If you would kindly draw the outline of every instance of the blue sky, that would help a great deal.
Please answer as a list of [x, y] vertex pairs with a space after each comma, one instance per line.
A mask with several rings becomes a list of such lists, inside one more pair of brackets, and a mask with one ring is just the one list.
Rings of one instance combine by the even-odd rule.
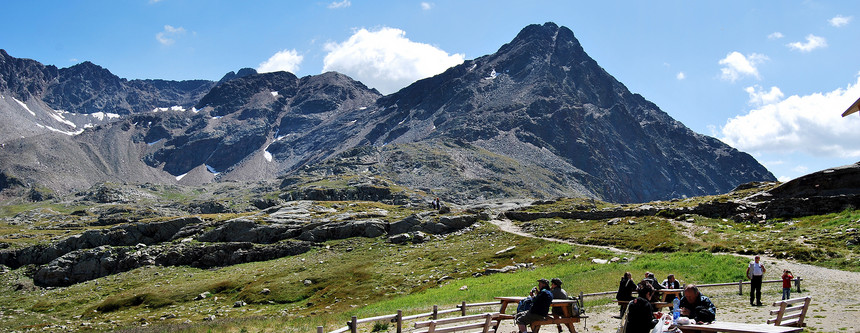
[[640, 94], [695, 131], [716, 137], [754, 156], [778, 177], [785, 180], [821, 169], [860, 161], [860, 114], [845, 118], [838, 116], [860, 96], [860, 1], [843, 1], [397, 1], [330, 0], [326, 1], [209, 1], [199, 0], [55, 1], [2, 1], [0, 47], [15, 57], [33, 59], [64, 68], [88, 60], [124, 78], [199, 79], [217, 80], [226, 73], [247, 66], [263, 71], [288, 70], [302, 77], [336, 69], [386, 93], [463, 61], [493, 53], [528, 24], [551, 21], [571, 29], [590, 56], [632, 91]]

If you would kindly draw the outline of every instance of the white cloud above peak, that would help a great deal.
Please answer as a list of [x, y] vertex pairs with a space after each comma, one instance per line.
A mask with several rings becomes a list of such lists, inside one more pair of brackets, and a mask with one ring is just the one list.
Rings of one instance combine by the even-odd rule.
[[412, 41], [405, 37], [405, 31], [394, 28], [384, 27], [376, 31], [369, 31], [365, 29], [358, 30], [347, 40], [341, 43], [329, 43], [324, 47], [328, 52], [324, 59], [323, 72], [330, 71], [335, 71], [348, 75], [385, 94], [394, 92], [418, 80], [438, 74], [450, 67], [463, 63], [465, 54], [449, 54], [445, 51], [431, 45]]
[[837, 27], [841, 27], [846, 25], [850, 23], [854, 16], [850, 16], [846, 17], [841, 15], [838, 15], [827, 21], [829, 22], [831, 26]]
[[168, 46], [174, 44], [177, 38], [185, 35], [186, 31], [183, 27], [174, 27], [170, 25], [165, 25], [162, 31], [156, 34], [156, 39], [161, 45]]
[[811, 34], [806, 37], [806, 43], [799, 42], [795, 42], [787, 44], [788, 47], [802, 52], [809, 52], [816, 49], [826, 47], [827, 43], [825, 38], [817, 36]]
[[259, 64], [257, 70], [259, 73], [263, 73], [279, 71], [284, 71], [294, 73], [299, 70], [299, 66], [303, 60], [304, 56], [299, 55], [297, 51], [293, 49], [294, 50], [283, 50], [278, 52], [267, 60]]
[[423, 11], [424, 10], [428, 10], [432, 9], [434, 5], [433, 3], [425, 2], [421, 2], [420, 5]]
[[719, 64], [723, 66], [721, 69], [721, 79], [733, 82], [744, 77], [751, 76], [759, 79], [759, 74], [757, 66], [769, 59], [765, 55], [753, 53], [746, 56], [736, 51], [730, 53], [724, 58], [719, 61]]
[[756, 85], [745, 88], [745, 91], [750, 95], [749, 104], [759, 106], [767, 104], [772, 104], [778, 102], [785, 96], [779, 88], [774, 86], [768, 91], [763, 90], [761, 86]]
[[[745, 114], [729, 119], [721, 129], [723, 141], [737, 148], [754, 154], [767, 153], [791, 153], [798, 152], [820, 157], [855, 158], [860, 157], [860, 147], [855, 143], [860, 142], [860, 117], [841, 117], [841, 113], [855, 101], [860, 92], [860, 78], [853, 84], [826, 93], [815, 93], [803, 96], [794, 95], [781, 100], [774, 99]], [[754, 88], [751, 94], [751, 101], [755, 93], [760, 94], [762, 102], [766, 102], [766, 95], [782, 95], [775, 87], [769, 92], [758, 91]]]
[[351, 1], [349, 0], [343, 0], [341, 1], [334, 1], [327, 5], [327, 8], [332, 9], [346, 8], [351, 6]]
[[774, 40], [783, 38], [785, 36], [780, 32], [775, 32], [768, 35], [768, 39]]

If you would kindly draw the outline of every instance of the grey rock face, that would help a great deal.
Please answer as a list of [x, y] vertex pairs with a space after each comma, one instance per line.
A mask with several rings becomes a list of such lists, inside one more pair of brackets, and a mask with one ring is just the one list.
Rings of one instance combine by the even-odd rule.
[[260, 246], [249, 243], [222, 243], [210, 245], [194, 246], [185, 244], [175, 245], [165, 245], [142, 249], [131, 247], [121, 247], [103, 246], [92, 249], [74, 251], [64, 255], [39, 268], [33, 277], [36, 284], [42, 286], [65, 286], [149, 265], [172, 266], [186, 265], [201, 268], [227, 266], [242, 263], [267, 260], [304, 253], [310, 249], [310, 244], [305, 242], [285, 242], [272, 245]]
[[48, 246], [36, 246], [13, 250], [6, 250], [0, 251], [0, 264], [4, 264], [14, 268], [31, 264], [42, 265], [68, 253], [83, 249], [90, 249], [107, 245], [114, 246], [132, 246], [139, 243], [148, 244], [156, 244], [170, 240], [178, 231], [187, 225], [203, 223], [198, 217], [190, 217], [155, 223], [137, 223], [126, 226], [119, 226], [104, 230], [91, 230], [65, 239]]
[[[590, 58], [570, 29], [548, 23], [528, 26], [495, 53], [467, 61], [385, 97], [342, 74], [328, 73], [300, 78], [284, 72], [258, 74], [246, 71], [227, 76], [217, 84], [210, 81], [127, 81], [90, 62], [59, 70], [2, 54], [0, 90], [40, 98], [51, 107], [83, 112], [104, 111], [131, 115], [74, 137], [28, 138], [6, 152], [0, 150], [0, 167], [27, 181], [51, 179], [50, 189], [67, 190], [108, 178], [163, 182], [198, 182], [272, 178], [311, 169], [328, 176], [345, 170], [381, 174], [407, 187], [424, 188], [463, 203], [510, 196], [527, 197], [586, 196], [617, 202], [641, 202], [691, 196], [725, 193], [741, 183], [776, 179], [752, 157], [713, 138], [692, 132], [643, 97], [631, 92]], [[286, 193], [284, 199], [319, 198], [347, 199], [388, 197], [384, 189], [361, 185], [348, 190], [308, 189]], [[46, 171], [19, 161], [56, 160], [83, 177], [56, 176], [59, 171]], [[138, 111], [175, 105], [196, 108], [197, 113], [162, 112], [142, 114]], [[21, 154], [36, 155], [31, 159], [14, 159]]]

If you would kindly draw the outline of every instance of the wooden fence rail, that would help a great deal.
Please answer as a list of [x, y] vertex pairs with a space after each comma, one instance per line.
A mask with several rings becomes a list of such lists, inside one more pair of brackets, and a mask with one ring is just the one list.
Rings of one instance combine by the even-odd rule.
[[[380, 321], [389, 321], [396, 324], [396, 333], [402, 333], [402, 328], [403, 322], [421, 318], [429, 318], [435, 321], [441, 315], [450, 313], [459, 312], [461, 316], [466, 316], [466, 312], [468, 308], [477, 307], [484, 307], [496, 305], [500, 305], [501, 301], [474, 303], [468, 304], [465, 301], [453, 308], [440, 310], [435, 304], [431, 312], [415, 314], [408, 316], [403, 316], [402, 310], [398, 310], [397, 314], [385, 315], [360, 319], [354, 316], [345, 326], [329, 333], [344, 333], [348, 331], [352, 333], [357, 333], [358, 324]], [[736, 284], [739, 288], [739, 294], [743, 295], [743, 285], [752, 283], [749, 281], [739, 281], [739, 282], [704, 284], [696, 285], [700, 288], [705, 287], [732, 286]], [[590, 297], [616, 294], [616, 291], [601, 292], [584, 294], [579, 293], [579, 299], [583, 300], [586, 296]], [[803, 279], [798, 276], [793, 281], [798, 293], [801, 289], [800, 283]], [[761, 283], [781, 283], [783, 280], [768, 280]], [[317, 326], [317, 333], [324, 333], [324, 326]]]
[[[743, 295], [742, 286], [751, 284], [751, 281], [741, 281], [737, 282], [722, 283], [706, 284], [697, 284], [697, 287], [701, 288], [704, 287], [711, 287], [728, 286], [737, 285], [739, 288], [739, 295]], [[594, 293], [582, 294], [582, 296], [593, 296], [612, 295], [617, 293], [617, 291], [608, 291], [606, 292], [600, 292]], [[798, 276], [793, 279], [797, 292], [801, 292], [801, 287], [800, 283], [803, 279]], [[782, 280], [770, 280], [762, 281], [763, 284], [768, 283], [780, 283], [783, 281]]]

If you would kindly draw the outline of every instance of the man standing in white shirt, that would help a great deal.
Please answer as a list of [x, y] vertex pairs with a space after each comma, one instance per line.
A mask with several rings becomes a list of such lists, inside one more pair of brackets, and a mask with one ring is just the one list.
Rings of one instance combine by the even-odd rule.
[[747, 277], [751, 279], [750, 304], [754, 306], [762, 306], [761, 300], [761, 287], [764, 273], [766, 272], [764, 265], [760, 263], [760, 256], [756, 255], [753, 262], [750, 263], [747, 269]]

